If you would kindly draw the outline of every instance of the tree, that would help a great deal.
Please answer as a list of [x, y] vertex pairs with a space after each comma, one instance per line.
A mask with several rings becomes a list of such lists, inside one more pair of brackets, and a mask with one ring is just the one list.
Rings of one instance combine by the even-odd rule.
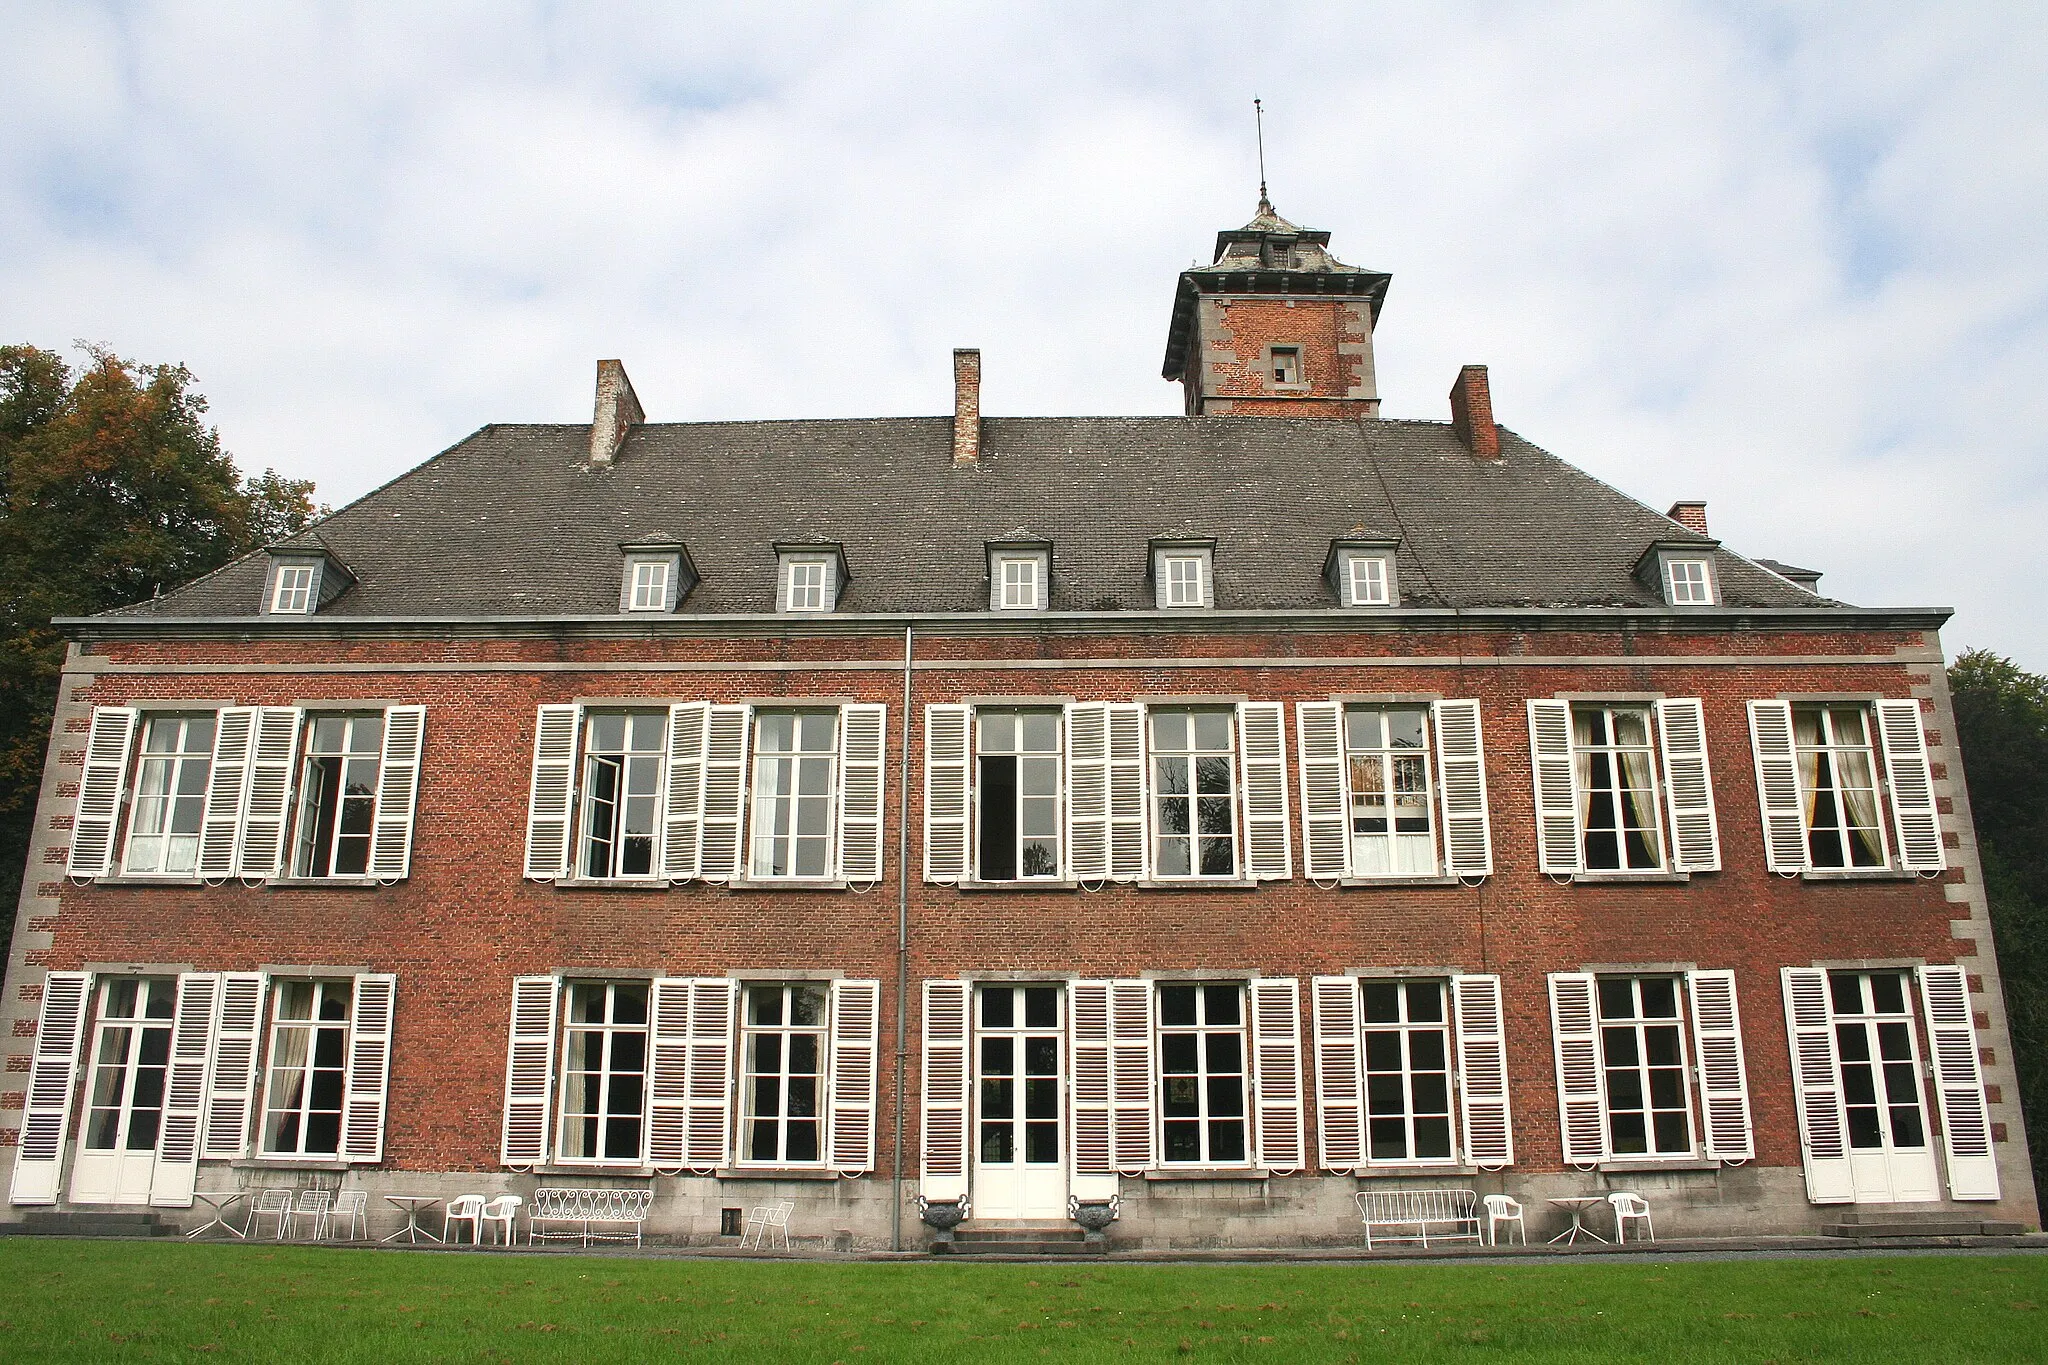
[[2037, 1192], [2048, 1193], [2048, 678], [2026, 672], [2011, 661], [1982, 649], [1960, 655], [1948, 672], [1972, 810], [1977, 831], [2019, 1081], [2019, 1097], [2030, 1135]]
[[24, 345], [0, 347], [0, 932], [11, 933], [66, 644], [52, 617], [86, 615], [148, 598], [306, 526], [315, 517], [311, 482], [284, 478], [271, 471], [245, 482], [204, 416], [208, 407], [184, 365], [143, 365], [88, 347], [88, 363], [76, 372], [56, 353]]

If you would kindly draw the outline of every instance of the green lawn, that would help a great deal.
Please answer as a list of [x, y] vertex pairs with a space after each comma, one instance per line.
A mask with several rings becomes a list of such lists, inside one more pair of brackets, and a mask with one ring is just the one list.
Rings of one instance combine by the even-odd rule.
[[635, 1359], [663, 1355], [746, 1360], [840, 1361], [1082, 1358], [1109, 1355], [1260, 1360], [1850, 1360], [2037, 1361], [2048, 1355], [2048, 1256], [1911, 1257], [1733, 1262], [1605, 1260], [1519, 1265], [1383, 1264], [1289, 1266], [747, 1262], [566, 1256], [405, 1254], [297, 1247], [11, 1239], [0, 1240], [0, 1357], [9, 1361], [168, 1358], [497, 1361]]

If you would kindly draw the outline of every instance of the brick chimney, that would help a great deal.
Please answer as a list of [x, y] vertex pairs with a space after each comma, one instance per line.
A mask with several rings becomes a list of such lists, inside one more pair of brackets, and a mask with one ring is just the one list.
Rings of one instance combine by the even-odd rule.
[[972, 348], [956, 348], [953, 353], [955, 396], [953, 447], [953, 461], [956, 467], [978, 467], [981, 438], [980, 402], [981, 352]]
[[1462, 367], [1450, 395], [1453, 431], [1475, 457], [1492, 460], [1500, 457], [1499, 435], [1493, 416], [1487, 366], [1469, 364]]
[[590, 465], [597, 468], [607, 468], [611, 466], [630, 428], [645, 421], [644, 412], [620, 360], [598, 360], [594, 416], [591, 430]]
[[1673, 504], [1666, 514], [1668, 518], [1703, 536], [1709, 535], [1706, 513], [1707, 504], [1703, 501], [1678, 501]]

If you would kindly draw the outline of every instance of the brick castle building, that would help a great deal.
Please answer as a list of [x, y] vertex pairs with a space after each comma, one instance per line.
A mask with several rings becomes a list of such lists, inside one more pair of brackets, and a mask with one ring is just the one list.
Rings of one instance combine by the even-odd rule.
[[1114, 1200], [1113, 1239], [1146, 1247], [1304, 1245], [1355, 1239], [1359, 1190], [1457, 1187], [1517, 1196], [1543, 1236], [1547, 1198], [1635, 1190], [1665, 1236], [1788, 1233], [1929, 1214], [1967, 1225], [2036, 1221], [2003, 1001], [1943, 670], [1942, 609], [1854, 607], [1819, 595], [1818, 574], [1724, 549], [1697, 502], [1660, 515], [1495, 423], [1483, 366], [1457, 375], [1448, 423], [1380, 419], [1372, 340], [1390, 277], [1345, 265], [1266, 204], [1178, 282], [1163, 369], [1186, 393], [1184, 417], [983, 419], [978, 351], [957, 351], [952, 419], [648, 423], [621, 366], [601, 362], [591, 425], [490, 425], [300, 535], [145, 604], [74, 622], [4, 996], [7, 1214], [131, 1205], [185, 1220], [196, 1193], [313, 1185], [438, 1196], [580, 1186], [652, 1190], [651, 1234], [712, 1243], [734, 1209], [791, 1198], [797, 1231], [923, 1246], [918, 1206], [965, 1204], [970, 1227], [1029, 1229]]

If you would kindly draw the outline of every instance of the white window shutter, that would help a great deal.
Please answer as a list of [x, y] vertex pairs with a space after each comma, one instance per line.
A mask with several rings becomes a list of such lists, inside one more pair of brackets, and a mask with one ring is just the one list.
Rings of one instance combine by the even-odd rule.
[[154, 1206], [190, 1208], [193, 1202], [214, 1027], [221, 981], [217, 973], [181, 973], [178, 979], [156, 1157], [149, 1202]]
[[1920, 703], [1913, 699], [1889, 699], [1876, 702], [1878, 725], [1882, 736], [1887, 775], [1902, 867], [1912, 871], [1940, 871], [1946, 866], [1940, 820], [1936, 804]]
[[1450, 981], [1455, 1020], [1458, 1076], [1465, 1159], [1482, 1169], [1497, 1170], [1513, 1164], [1512, 1123], [1508, 1090], [1501, 983], [1497, 974], [1454, 975]]
[[1694, 970], [1687, 975], [1707, 1158], [1724, 1162], [1748, 1161], [1755, 1157], [1754, 1134], [1734, 976], [1730, 970]]
[[1115, 882], [1136, 882], [1148, 876], [1149, 865], [1145, 727], [1144, 706], [1136, 703], [1108, 703], [1107, 708], [1108, 807], [1109, 815], [1109, 878]]
[[1570, 704], [1561, 700], [1531, 698], [1527, 702], [1531, 747], [1540, 870], [1547, 874], [1569, 875], [1581, 870], [1583, 844], [1576, 790], [1576, 774], [1572, 746], [1572, 722]]
[[1071, 1173], [1070, 1194], [1081, 1201], [1103, 1201], [1117, 1193], [1118, 1183], [1114, 1155], [1112, 1109], [1111, 982], [1103, 980], [1072, 981], [1069, 986], [1070, 1144]]
[[883, 764], [886, 747], [887, 705], [861, 703], [844, 705], [840, 716], [839, 873], [844, 880], [858, 885], [879, 883], [883, 869]]
[[214, 1031], [213, 1059], [208, 1087], [202, 1155], [205, 1159], [238, 1160], [248, 1155], [251, 1108], [258, 1080], [257, 1059], [265, 1012], [266, 978], [263, 973], [224, 973], [221, 978], [219, 1008]]
[[728, 978], [696, 978], [690, 984], [689, 1046], [687, 1082], [688, 1132], [685, 1163], [693, 1172], [709, 1173], [731, 1160], [734, 1032], [738, 983]]
[[1284, 707], [1278, 702], [1240, 702], [1238, 708], [1242, 800], [1245, 834], [1245, 868], [1247, 877], [1254, 880], [1285, 880], [1293, 877], [1284, 736]]
[[927, 1202], [953, 1201], [967, 1197], [972, 1081], [970, 1050], [972, 987], [968, 981], [927, 979], [923, 984], [923, 1049], [921, 1069], [920, 1191]]
[[1595, 977], [1587, 973], [1553, 973], [1548, 976], [1558, 1088], [1563, 1158], [1567, 1165], [1592, 1166], [1608, 1156], [1606, 1112], [1597, 1023]]
[[1461, 878], [1491, 876], [1493, 868], [1480, 706], [1476, 699], [1440, 700], [1433, 704], [1438, 763], [1438, 782], [1444, 826], [1445, 871]]
[[1313, 1015], [1319, 1162], [1321, 1169], [1334, 1172], [1353, 1171], [1365, 1166], [1363, 1073], [1360, 989], [1357, 980], [1348, 976], [1318, 976], [1311, 983]]
[[1796, 1104], [1809, 1202], [1818, 1204], [1854, 1202], [1855, 1192], [1847, 1139], [1847, 1125], [1835, 1042], [1827, 974], [1822, 968], [1784, 967], [1782, 976]]
[[1107, 702], [1082, 702], [1068, 704], [1066, 711], [1068, 745], [1067, 766], [1067, 857], [1069, 874], [1078, 881], [1097, 882], [1107, 880], [1110, 872], [1108, 733]]
[[663, 791], [661, 868], [670, 881], [689, 881], [699, 876], [709, 712], [708, 703], [690, 702], [671, 705], [667, 730], [667, 760]]
[[1301, 1171], [1306, 1166], [1303, 1116], [1299, 984], [1295, 978], [1257, 978], [1249, 986], [1257, 1125], [1255, 1162], [1260, 1168], [1289, 1173]]
[[751, 708], [745, 704], [712, 705], [708, 715], [699, 875], [703, 880], [719, 882], [741, 875], [743, 865], [747, 764], [751, 727]]
[[1698, 698], [1669, 698], [1656, 703], [1670, 823], [1674, 870], [1685, 872], [1719, 871], [1720, 851], [1702, 704]]
[[389, 882], [408, 878], [417, 809], [417, 795], [423, 755], [424, 730], [427, 708], [422, 705], [391, 706], [385, 709], [382, 749], [373, 819], [373, 835], [369, 869], [371, 877]]
[[515, 978], [511, 1003], [505, 1100], [501, 1145], [501, 1164], [528, 1168], [545, 1162], [548, 1157], [552, 1092], [554, 1047], [560, 980], [552, 975]]
[[251, 737], [243, 826], [236, 856], [236, 875], [248, 878], [277, 876], [283, 866], [301, 715], [296, 707], [261, 707], [257, 709]]
[[971, 753], [972, 707], [953, 704], [927, 704], [924, 713], [924, 808], [923, 875], [926, 882], [953, 885], [969, 874], [971, 863]]
[[1809, 857], [1804, 814], [1801, 801], [1790, 704], [1782, 701], [1751, 700], [1748, 707], [1758, 793], [1766, 844], [1767, 867], [1772, 872], [1794, 873], [1807, 869]]
[[1334, 702], [1298, 702], [1295, 706], [1304, 844], [1304, 875], [1313, 880], [1333, 881], [1349, 874], [1349, 816], [1346, 803], [1346, 773], [1341, 705]]
[[9, 1200], [16, 1205], [57, 1203], [59, 1180], [80, 1057], [83, 1029], [92, 979], [91, 973], [51, 971], [45, 976]]
[[1119, 1174], [1138, 1175], [1156, 1165], [1154, 1002], [1156, 993], [1151, 982], [1143, 980], [1117, 980], [1110, 983], [1113, 1160]]
[[688, 1167], [689, 1090], [688, 1086], [691, 979], [670, 977], [653, 980], [650, 989], [650, 1053], [647, 1078], [646, 1159], [656, 1171], [674, 1174]]
[[874, 1169], [878, 1067], [880, 982], [873, 980], [836, 980], [831, 983], [831, 1068], [827, 1147], [828, 1165], [843, 1175], [859, 1175]]
[[258, 707], [227, 707], [217, 712], [214, 742], [203, 809], [197, 873], [203, 878], [222, 879], [235, 875], [239, 864], [239, 842], [249, 790], [249, 765]]
[[1952, 1197], [1957, 1200], [1998, 1200], [2000, 1186], [1980, 1062], [1979, 1046], [1964, 969], [1954, 965], [1926, 965], [1918, 969]]
[[574, 704], [545, 704], [538, 706], [525, 855], [525, 877], [545, 881], [568, 876], [571, 864], [570, 829], [575, 787], [574, 776], [580, 726], [580, 708]]
[[345, 1076], [344, 1104], [341, 1128], [341, 1157], [345, 1162], [373, 1165], [382, 1161], [388, 1103], [388, 1091], [395, 1009], [395, 975], [387, 973], [363, 973], [355, 975]]
[[104, 876], [111, 872], [131, 749], [140, 713], [133, 708], [97, 707], [93, 710], [67, 860], [67, 876], [82, 879]]

